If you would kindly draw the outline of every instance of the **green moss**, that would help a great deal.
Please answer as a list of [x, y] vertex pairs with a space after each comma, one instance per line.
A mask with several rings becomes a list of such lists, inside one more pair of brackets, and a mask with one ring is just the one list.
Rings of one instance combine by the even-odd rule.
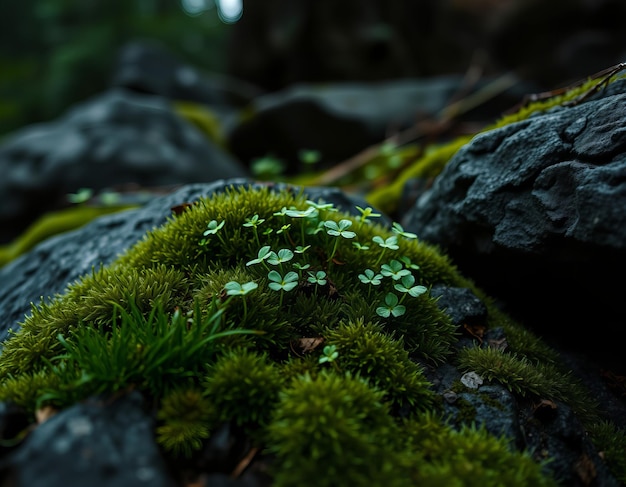
[[129, 205], [123, 206], [104, 206], [100, 207], [92, 206], [83, 206], [83, 205], [45, 214], [28, 227], [22, 235], [11, 243], [0, 246], [0, 268], [9, 262], [32, 249], [35, 245], [52, 236], [78, 228], [100, 216], [132, 208], [134, 207]]
[[589, 425], [589, 433], [593, 440], [595, 445], [605, 458], [607, 463], [618, 480], [626, 484], [626, 455], [623, 453], [626, 452], [626, 430], [618, 428], [612, 423], [605, 421], [597, 421]]
[[[444, 485], [474, 485], [495, 485], [494, 472], [502, 468], [509, 485], [549, 485], [548, 475], [537, 481], [541, 466], [529, 463], [524, 453], [511, 451], [506, 441], [469, 428], [455, 433], [428, 412], [438, 411], [440, 403], [423, 371], [452, 359], [490, 379], [501, 381], [517, 394], [540, 394], [576, 403], [570, 396], [572, 380], [547, 359], [551, 355], [530, 335], [515, 331], [517, 326], [494, 308], [491, 302], [434, 247], [376, 223], [372, 218], [350, 216], [324, 203], [307, 201], [301, 192], [239, 187], [205, 198], [153, 230], [114, 262], [73, 282], [49, 303], [40, 302], [5, 343], [0, 360], [0, 400], [16, 402], [31, 411], [46, 403], [64, 407], [93, 394], [109, 394], [134, 388], [153, 401], [157, 415], [156, 439], [171, 459], [195, 455], [224, 421], [238, 427], [270, 458], [275, 485]], [[489, 325], [511, 330], [511, 347], [518, 347], [520, 356], [468, 348], [455, 358], [459, 331], [427, 291], [436, 283], [468, 288], [484, 299], [489, 312]], [[395, 295], [394, 312], [389, 311], [388, 295]], [[580, 401], [576, 410], [584, 412], [587, 404]]]
[[557, 485], [555, 480], [545, 474], [545, 466], [535, 462], [529, 453], [519, 453], [503, 438], [497, 438], [489, 434], [484, 427], [466, 426], [457, 431], [442, 424], [438, 424], [431, 418], [407, 421], [404, 425], [409, 444], [407, 450], [416, 452], [412, 461], [413, 468], [411, 477], [414, 485], [439, 486], [499, 486], [503, 485], [548, 486]]

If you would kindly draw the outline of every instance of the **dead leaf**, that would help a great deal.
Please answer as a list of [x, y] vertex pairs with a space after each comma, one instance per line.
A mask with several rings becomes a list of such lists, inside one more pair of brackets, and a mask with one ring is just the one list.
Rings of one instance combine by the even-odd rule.
[[51, 406], [44, 406], [35, 412], [36, 419], [38, 424], [42, 424], [53, 416], [58, 412], [58, 409]]
[[588, 455], [583, 453], [574, 466], [574, 470], [580, 479], [583, 486], [589, 486], [593, 484], [596, 478], [597, 474], [596, 468], [594, 463]]
[[309, 353], [314, 350], [321, 345], [324, 341], [324, 337], [314, 337], [312, 338], [301, 338], [296, 340], [292, 340], [290, 343], [291, 348], [294, 353], [299, 356]]
[[487, 326], [481, 325], [469, 325], [464, 322], [463, 327], [467, 333], [471, 336], [476, 337], [482, 345], [484, 334]]

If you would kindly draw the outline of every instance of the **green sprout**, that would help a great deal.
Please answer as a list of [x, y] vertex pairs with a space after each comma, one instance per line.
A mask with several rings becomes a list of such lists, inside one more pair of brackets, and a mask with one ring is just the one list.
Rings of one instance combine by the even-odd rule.
[[[326, 233], [331, 236], [336, 237], [342, 237], [348, 239], [354, 238], [357, 233], [347, 230], [352, 224], [352, 220], [342, 219], [338, 223], [332, 220], [323, 222], [323, 224], [326, 229]], [[336, 239], [331, 253], [328, 259], [329, 263], [332, 260], [337, 250], [339, 239]]]
[[409, 232], [405, 231], [403, 227], [398, 223], [393, 221], [392, 226], [392, 231], [397, 235], [402, 236], [408, 239], [417, 239], [417, 235], [414, 233]]
[[[252, 281], [241, 284], [236, 281], [231, 281], [225, 284], [224, 289], [228, 296], [242, 296], [242, 297], [246, 295], [258, 287], [257, 283]], [[247, 307], [246, 300], [243, 298], [244, 315], [243, 319], [246, 320], [247, 316]]]
[[369, 223], [369, 218], [381, 217], [381, 213], [374, 213], [374, 211], [371, 207], [367, 207], [364, 209], [359, 206], [356, 206], [356, 208], [361, 214], [359, 221], [360, 225], [361, 225], [367, 222]]
[[320, 365], [327, 362], [333, 362], [338, 358], [339, 352], [335, 349], [337, 349], [336, 345], [328, 345], [324, 347], [322, 356], [320, 356], [318, 361]]
[[253, 217], [246, 219], [246, 223], [243, 224], [244, 227], [252, 227], [254, 232], [255, 238], [256, 241], [258, 245], [260, 245], [260, 241], [259, 239], [257, 227], [264, 222], [265, 222], [265, 219], [259, 218], [259, 214], [255, 214]]
[[406, 311], [406, 307], [400, 304], [397, 296], [392, 293], [388, 293], [385, 297], [384, 303], [376, 309], [376, 313], [383, 318], [387, 318], [391, 316], [398, 317], [403, 315]]
[[394, 280], [398, 280], [406, 276], [410, 275], [410, 271], [404, 268], [401, 262], [395, 259], [386, 264], [381, 265], [381, 274], [386, 277], [390, 277]]
[[314, 273], [310, 271], [308, 272], [309, 276], [307, 279], [308, 282], [322, 286], [326, 284], [327, 282], [326, 278], [327, 276], [325, 271], [319, 270], [321, 271], [317, 271], [314, 275]]
[[[225, 221], [221, 221], [219, 224], [216, 220], [211, 220], [207, 225], [207, 230], [204, 231], [203, 234], [204, 237], [208, 237], [210, 235], [217, 235], [220, 240], [222, 244], [227, 245], [218, 233], [221, 228], [225, 225]], [[209, 238], [203, 238], [198, 244], [202, 246], [207, 245]]]
[[299, 277], [297, 273], [292, 271], [288, 272], [284, 277], [278, 272], [273, 270], [268, 273], [268, 279], [271, 281], [268, 285], [269, 288], [275, 291], [281, 291], [280, 298], [279, 307], [283, 306], [282, 305], [284, 292], [288, 292], [294, 289], [298, 285], [298, 281]]

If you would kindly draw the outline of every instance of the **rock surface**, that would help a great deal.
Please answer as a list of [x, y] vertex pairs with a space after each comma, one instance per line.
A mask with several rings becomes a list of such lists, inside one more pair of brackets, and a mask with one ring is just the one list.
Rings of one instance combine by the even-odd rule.
[[622, 287], [613, 285], [626, 271], [626, 141], [623, 121], [626, 117], [626, 80], [612, 84], [589, 101], [574, 106], [558, 107], [520, 122], [478, 135], [455, 155], [429, 189], [425, 190], [402, 219], [403, 225], [422, 239], [441, 246], [453, 259], [464, 273], [505, 304], [507, 310], [537, 332], [552, 339], [558, 345], [584, 351], [623, 371], [626, 367], [621, 346], [614, 338], [626, 321]]
[[159, 96], [133, 93], [123, 89], [112, 89], [73, 108], [57, 121], [25, 127], [4, 140], [0, 150], [0, 222], [2, 226], [1, 241], [7, 241], [18, 235], [27, 225], [44, 212], [67, 203], [65, 197], [83, 187], [95, 190], [118, 187], [126, 184], [140, 184], [145, 187], [165, 186], [233, 177], [246, 177], [249, 173], [236, 159], [214, 144], [194, 126], [176, 114], [168, 100]]

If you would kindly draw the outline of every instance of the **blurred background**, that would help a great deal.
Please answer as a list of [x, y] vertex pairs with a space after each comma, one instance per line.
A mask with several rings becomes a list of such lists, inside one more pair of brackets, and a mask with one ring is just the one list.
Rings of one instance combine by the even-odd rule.
[[465, 72], [474, 67], [487, 76], [511, 71], [543, 90], [555, 89], [626, 59], [623, 20], [626, 16], [626, 3], [622, 0], [317, 0], [80, 0], [0, 0], [0, 136], [30, 123], [52, 120], [73, 104], [104, 90], [109, 84], [121, 47], [137, 38], [159, 40], [184, 62], [204, 71], [231, 75], [264, 91], [278, 90], [297, 81], [322, 82], [353, 80], [383, 80]]

